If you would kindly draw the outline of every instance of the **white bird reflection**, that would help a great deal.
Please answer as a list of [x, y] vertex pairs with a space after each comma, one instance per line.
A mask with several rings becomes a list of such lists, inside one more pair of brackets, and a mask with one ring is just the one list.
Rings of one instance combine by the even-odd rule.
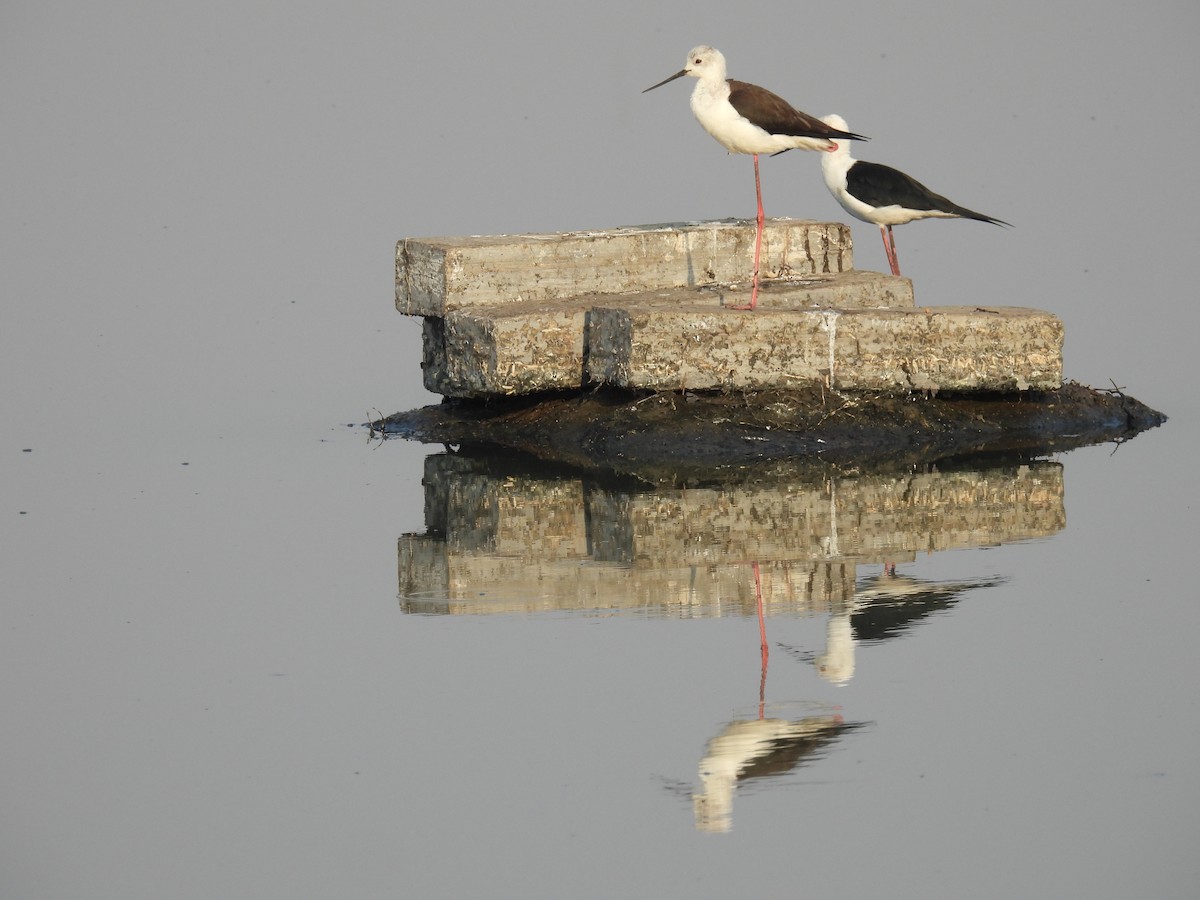
[[[786, 774], [821, 757], [844, 733], [862, 727], [861, 723], [847, 724], [839, 711], [826, 711], [792, 719], [767, 715], [766, 688], [769, 657], [763, 606], [763, 584], [759, 563], [752, 564], [761, 641], [761, 674], [757, 717], [732, 720], [708, 742], [698, 773], [701, 789], [692, 795], [696, 829], [716, 834], [732, 829], [734, 800], [738, 787], [756, 779]], [[938, 581], [897, 574], [894, 563], [886, 563], [881, 573], [858, 580], [853, 598], [829, 615], [824, 653], [815, 654], [784, 648], [813, 665], [823, 680], [845, 685], [854, 675], [856, 643], [876, 642], [899, 637], [928, 616], [949, 610], [967, 591], [1003, 583], [1001, 576], [963, 581]]]
[[698, 830], [716, 833], [728, 831], [732, 826], [733, 802], [738, 786], [754, 779], [786, 774], [822, 755], [838, 736], [862, 725], [845, 723], [840, 711], [824, 710], [793, 719], [767, 715], [766, 695], [769, 655], [764, 614], [762, 577], [759, 564], [755, 561], [751, 566], [754, 577], [760, 636], [761, 670], [756, 718], [734, 719], [707, 743], [705, 754], [699, 765], [699, 779], [703, 789], [692, 795], [695, 823]]
[[806, 652], [793, 647], [784, 647], [792, 654], [813, 664], [819, 675], [828, 682], [840, 685], [848, 683], [854, 677], [856, 662], [856, 648], [859, 643], [879, 642], [901, 636], [927, 617], [949, 611], [967, 591], [995, 586], [1006, 581], [1002, 576], [956, 581], [939, 581], [919, 578], [897, 573], [894, 564], [885, 564], [883, 572], [858, 580], [853, 598], [832, 612], [827, 622], [825, 650], [820, 653]]
[[770, 717], [733, 720], [708, 742], [705, 754], [699, 765], [699, 777], [702, 789], [692, 796], [696, 829], [706, 832], [725, 832], [731, 830], [734, 798], [737, 788], [754, 780], [786, 774], [824, 755], [841, 735], [861, 727], [861, 724], [847, 724], [840, 713], [829, 712], [792, 719]]

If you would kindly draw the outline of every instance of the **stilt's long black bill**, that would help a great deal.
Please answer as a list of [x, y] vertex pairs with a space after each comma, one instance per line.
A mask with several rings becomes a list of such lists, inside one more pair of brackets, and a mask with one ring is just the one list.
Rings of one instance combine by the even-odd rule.
[[644, 93], [661, 86], [687, 74], [687, 70], [683, 69], [660, 82], [642, 91]]

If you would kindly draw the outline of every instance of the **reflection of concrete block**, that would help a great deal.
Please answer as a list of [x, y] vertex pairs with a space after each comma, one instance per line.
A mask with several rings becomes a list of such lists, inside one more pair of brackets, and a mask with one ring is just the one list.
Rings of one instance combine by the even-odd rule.
[[406, 535], [399, 539], [399, 583], [406, 607], [415, 611], [459, 613], [549, 609], [637, 609], [681, 617], [755, 613], [756, 591], [749, 560], [760, 561], [762, 595], [767, 611], [825, 611], [847, 607], [855, 595], [857, 565], [910, 561], [919, 553], [1045, 537], [1059, 532], [1065, 524], [1062, 467], [1053, 461], [978, 471], [839, 478], [814, 484], [792, 482], [650, 491], [586, 488], [581, 479], [489, 471], [489, 461], [446, 454], [427, 458], [425, 477], [427, 535]]

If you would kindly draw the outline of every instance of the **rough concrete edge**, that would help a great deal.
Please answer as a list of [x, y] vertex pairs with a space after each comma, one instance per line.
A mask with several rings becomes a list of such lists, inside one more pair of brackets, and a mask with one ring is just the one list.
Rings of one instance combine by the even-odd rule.
[[407, 246], [409, 238], [405, 238], [398, 241], [396, 247], [395, 272], [395, 308], [402, 314], [408, 314], [408, 255]]

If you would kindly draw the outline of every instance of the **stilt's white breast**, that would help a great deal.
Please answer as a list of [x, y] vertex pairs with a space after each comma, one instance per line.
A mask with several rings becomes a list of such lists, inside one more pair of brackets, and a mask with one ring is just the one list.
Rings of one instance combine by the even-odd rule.
[[864, 221], [875, 222], [869, 215], [873, 208], [851, 196], [847, 189], [847, 173], [855, 161], [849, 155], [848, 142], [839, 141], [837, 150], [823, 154], [821, 160], [823, 177], [827, 188], [840, 205], [851, 215]]
[[802, 138], [786, 135], [773, 135], [743, 117], [729, 102], [730, 89], [727, 80], [714, 84], [702, 79], [697, 84], [691, 96], [691, 108], [697, 119], [707, 132], [732, 153], [753, 154], [765, 154], [787, 149], [816, 149], [826, 144], [823, 140]]

